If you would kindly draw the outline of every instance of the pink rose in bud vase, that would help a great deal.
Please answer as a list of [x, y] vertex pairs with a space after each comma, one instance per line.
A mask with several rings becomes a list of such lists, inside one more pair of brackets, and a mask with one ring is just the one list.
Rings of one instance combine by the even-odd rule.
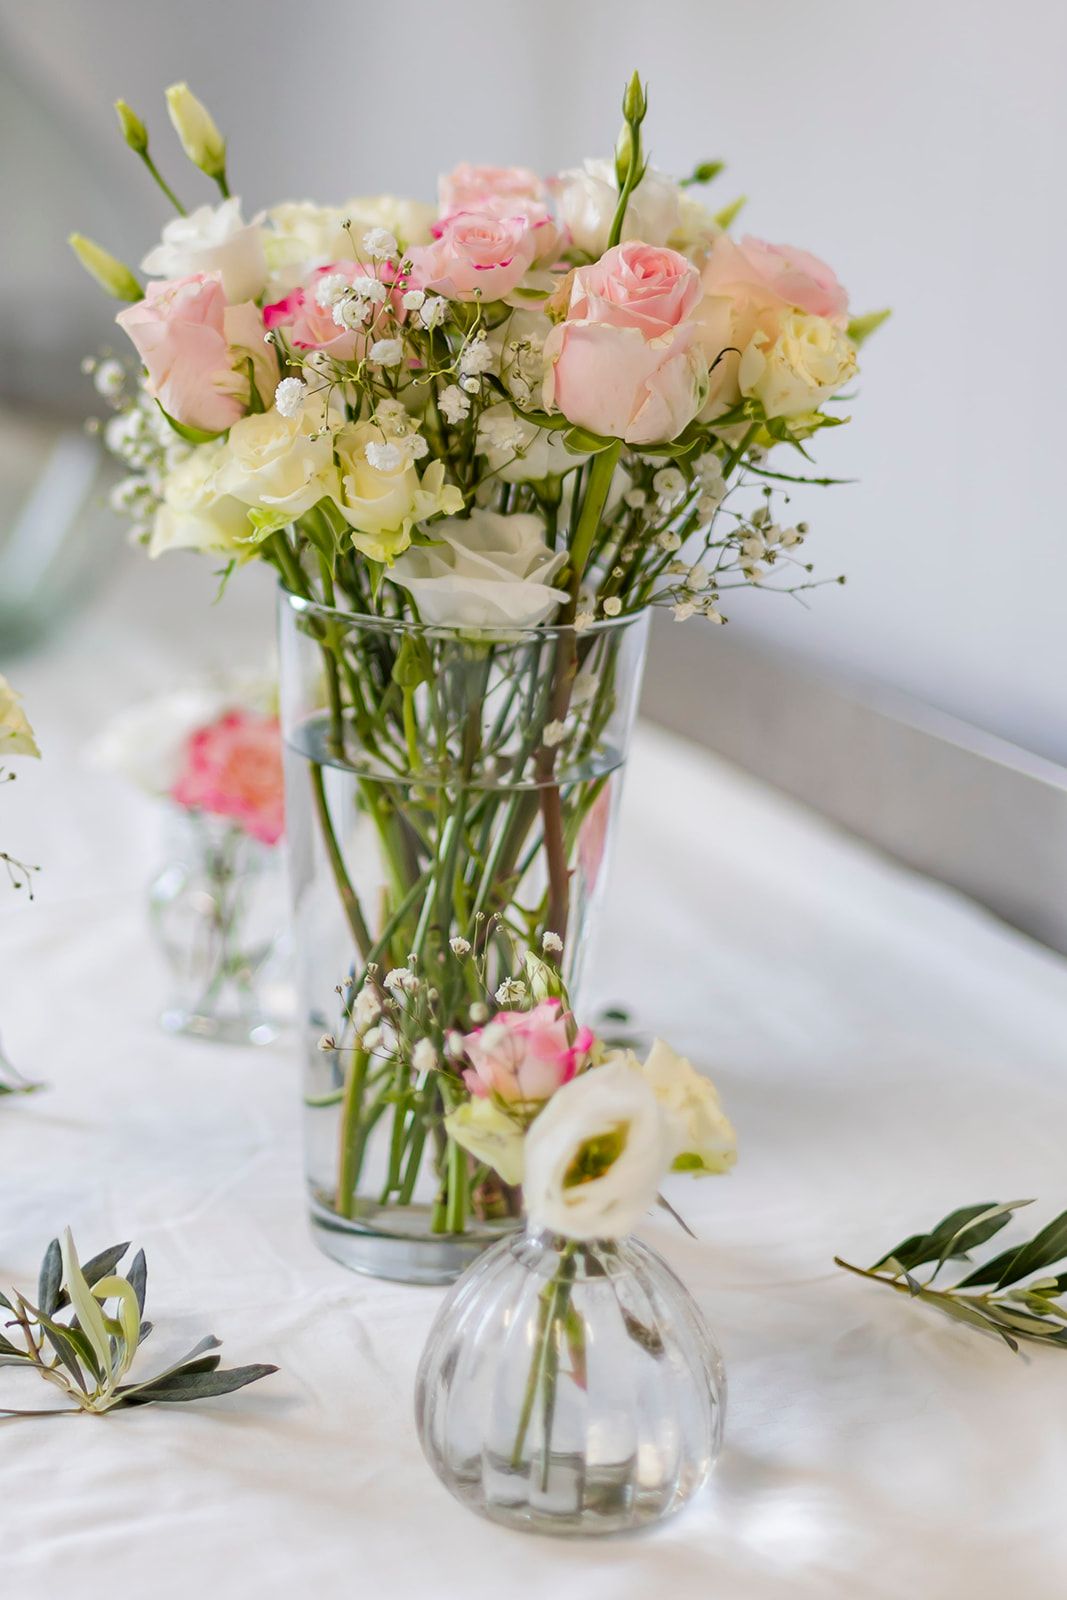
[[695, 312], [703, 293], [697, 269], [679, 252], [634, 241], [611, 248], [599, 261], [572, 274], [565, 319], [555, 326], [545, 342], [544, 402], [548, 409], [561, 411], [571, 422], [606, 437], [615, 437], [636, 445], [666, 442], [676, 438], [702, 407], [707, 385], [707, 365], [696, 339]]
[[191, 734], [186, 746], [183, 767], [171, 790], [171, 797], [179, 806], [228, 818], [253, 837], [268, 845], [275, 845], [283, 833], [284, 821], [282, 750], [278, 718], [235, 710]]
[[[266, 329], [284, 328], [291, 343], [296, 349], [323, 350], [336, 359], [347, 361], [356, 359], [364, 353], [368, 333], [341, 324], [334, 317], [334, 301], [343, 290], [336, 280], [343, 279], [349, 286], [379, 279], [387, 286], [387, 298], [396, 320], [403, 321], [406, 315], [400, 290], [391, 287], [391, 271], [387, 268], [377, 273], [373, 267], [351, 260], [345, 260], [316, 268], [301, 286], [294, 288], [281, 300], [264, 307], [263, 318]], [[361, 303], [368, 308], [366, 326], [370, 330], [382, 302], [366, 297]]]
[[264, 323], [259, 309], [251, 302], [227, 304], [219, 273], [149, 283], [144, 299], [119, 313], [116, 322], [132, 340], [147, 370], [146, 390], [179, 423], [215, 434], [226, 430], [250, 409], [249, 360], [260, 397], [268, 405], [278, 380], [278, 362], [272, 349], [264, 343]]
[[439, 224], [439, 233], [432, 244], [413, 248], [408, 252], [412, 263], [411, 284], [455, 300], [499, 300], [515, 288], [530, 269], [538, 250], [537, 233], [524, 215], [495, 216], [489, 209], [455, 213]]
[[571, 1044], [568, 1033], [573, 1030], [573, 1019], [563, 1011], [559, 1000], [544, 1000], [527, 1012], [501, 1011], [488, 1024], [464, 1036], [464, 1049], [473, 1066], [464, 1072], [464, 1080], [472, 1094], [483, 1099], [492, 1094], [508, 1102], [540, 1102], [548, 1099], [562, 1084], [574, 1077], [581, 1059], [595, 1043], [591, 1029], [579, 1027]]
[[545, 193], [545, 184], [532, 170], [521, 167], [482, 166], [461, 162], [451, 173], [440, 176], [438, 190], [441, 215], [447, 217], [459, 211], [480, 210], [484, 202], [493, 200], [514, 201], [543, 201]]

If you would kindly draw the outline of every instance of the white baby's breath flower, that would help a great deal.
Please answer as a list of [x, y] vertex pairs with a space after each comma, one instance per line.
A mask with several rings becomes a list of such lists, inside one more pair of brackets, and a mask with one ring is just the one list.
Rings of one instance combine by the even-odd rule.
[[417, 311], [424, 305], [426, 298], [425, 292], [420, 289], [408, 289], [402, 296], [402, 306], [409, 311]]
[[475, 376], [468, 376], [460, 379], [460, 386], [467, 394], [476, 395], [480, 393], [481, 386], [481, 382], [479, 378]]
[[784, 547], [789, 548], [801, 543], [803, 539], [803, 535], [798, 527], [791, 527], [781, 531], [779, 542]]
[[683, 601], [672, 606], [672, 613], [675, 620], [680, 622], [685, 621], [695, 614], [697, 608], [695, 603], [691, 601]]
[[391, 970], [384, 979], [384, 985], [392, 994], [415, 994], [419, 987], [419, 979], [409, 968], [397, 968]]
[[559, 745], [564, 739], [566, 732], [565, 724], [558, 719], [545, 724], [543, 731], [543, 742], [546, 747], [553, 748]]
[[413, 433], [404, 440], [406, 453], [411, 460], [420, 460], [429, 453], [429, 446], [427, 440], [419, 434]]
[[362, 1034], [380, 1017], [382, 1008], [380, 998], [376, 990], [370, 984], [365, 984], [357, 994], [351, 1008], [351, 1019], [357, 1034]]
[[370, 441], [365, 448], [366, 458], [371, 467], [378, 471], [391, 473], [401, 466], [407, 456], [407, 451], [401, 448], [395, 442], [376, 442]]
[[456, 384], [448, 386], [440, 395], [438, 403], [443, 416], [449, 424], [456, 425], [470, 414], [470, 400]]
[[454, 936], [449, 942], [451, 950], [457, 957], [462, 958], [466, 957], [471, 951], [471, 945], [468, 940], [460, 936]]
[[582, 632], [588, 629], [593, 623], [595, 619], [593, 613], [587, 610], [579, 610], [575, 616], [573, 625], [576, 632]]
[[722, 464], [719, 458], [712, 450], [702, 455], [694, 464], [694, 472], [705, 494], [721, 496], [725, 493], [725, 483], [722, 471]]
[[435, 1048], [431, 1040], [427, 1038], [422, 1038], [416, 1043], [412, 1051], [412, 1065], [417, 1073], [428, 1073], [434, 1071], [437, 1066], [437, 1056]]
[[506, 1006], [518, 1003], [526, 997], [526, 986], [520, 979], [508, 978], [501, 983], [495, 992], [494, 998], [500, 1006]]
[[463, 1035], [457, 1029], [452, 1029], [446, 1034], [445, 1043], [446, 1054], [453, 1059], [461, 1059], [465, 1053], [465, 1045]]
[[645, 507], [648, 501], [648, 496], [646, 492], [638, 488], [634, 488], [626, 492], [624, 499], [625, 504], [632, 509], [639, 510]]
[[375, 227], [365, 233], [362, 240], [363, 248], [370, 258], [376, 260], [387, 260], [395, 257], [398, 249], [397, 241], [394, 235], [383, 227]]
[[710, 581], [710, 575], [707, 569], [700, 564], [696, 564], [689, 569], [686, 576], [686, 589], [697, 592], [707, 588]]
[[697, 498], [696, 507], [699, 518], [703, 521], [711, 521], [721, 502], [721, 498], [713, 494], [703, 493]]
[[315, 297], [317, 304], [324, 309], [332, 307], [349, 290], [349, 280], [341, 273], [332, 273], [323, 277], [316, 286]]
[[465, 377], [483, 374], [492, 370], [494, 357], [493, 352], [484, 333], [468, 343], [461, 352], [459, 360], [459, 370], [461, 375]]
[[544, 953], [558, 954], [562, 952], [563, 948], [563, 944], [558, 934], [551, 931], [546, 931], [542, 938], [542, 949]]
[[353, 295], [347, 295], [333, 303], [332, 319], [338, 326], [351, 331], [356, 331], [364, 325], [370, 316], [370, 307], [367, 302]]
[[369, 359], [373, 362], [385, 367], [399, 366], [403, 359], [403, 345], [400, 339], [390, 338], [377, 340], [372, 344], [369, 353]]
[[587, 705], [596, 694], [600, 681], [596, 671], [587, 669], [579, 673], [574, 680], [571, 698], [571, 704], [573, 708], [580, 709]]
[[360, 1041], [362, 1049], [368, 1053], [373, 1053], [381, 1042], [383, 1036], [381, 1027], [373, 1026], [364, 1033]]
[[686, 479], [679, 469], [672, 467], [666, 467], [659, 470], [653, 477], [653, 487], [660, 500], [667, 504], [672, 504], [682, 498], [686, 491]]
[[621, 613], [622, 607], [622, 602], [620, 598], [616, 597], [610, 597], [603, 602], [603, 611], [605, 616], [612, 617], [616, 617]]
[[96, 366], [93, 376], [94, 386], [98, 393], [108, 398], [116, 398], [121, 392], [125, 381], [126, 373], [122, 364], [113, 358], [101, 362]]
[[480, 1001], [472, 1003], [469, 1012], [471, 1022], [477, 1025], [482, 1025], [489, 1020], [489, 1010], [485, 1003]]
[[657, 536], [656, 542], [661, 549], [668, 553], [678, 550], [682, 542], [680, 536], [674, 532], [664, 532]]
[[423, 326], [427, 329], [432, 329], [444, 321], [448, 313], [448, 302], [444, 297], [435, 295], [427, 295], [418, 311], [418, 317]]
[[282, 380], [277, 386], [275, 392], [275, 404], [280, 414], [290, 420], [301, 415], [307, 394], [307, 385], [297, 377], [289, 377]]
[[317, 1041], [317, 1049], [324, 1053], [332, 1052], [336, 1047], [336, 1041], [334, 1037], [328, 1033], [324, 1033]]

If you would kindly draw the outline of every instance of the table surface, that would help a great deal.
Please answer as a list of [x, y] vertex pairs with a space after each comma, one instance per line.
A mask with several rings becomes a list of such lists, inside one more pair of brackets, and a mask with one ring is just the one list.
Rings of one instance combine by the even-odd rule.
[[[645, 1233], [684, 1276], [718, 1333], [730, 1376], [727, 1442], [709, 1492], [677, 1519], [637, 1537], [585, 1542], [534, 1539], [480, 1522], [454, 1504], [421, 1459], [412, 1421], [413, 1373], [441, 1292], [355, 1278], [317, 1253], [304, 1226], [296, 1068], [291, 1040], [259, 1052], [165, 1038], [153, 1023], [163, 983], [146, 939], [144, 888], [157, 848], [155, 808], [114, 779], [84, 769], [83, 744], [119, 705], [181, 679], [194, 661], [258, 652], [270, 598], [255, 578], [209, 613], [206, 575], [179, 559], [165, 571], [134, 561], [51, 649], [6, 668], [26, 693], [46, 754], [3, 793], [4, 844], [46, 863], [35, 905], [5, 893], [0, 912], [0, 1018], [9, 1055], [48, 1092], [0, 1102], [0, 1284], [32, 1284], [44, 1244], [69, 1222], [84, 1255], [122, 1237], [147, 1249], [153, 1362], [215, 1331], [229, 1363], [275, 1361], [281, 1372], [251, 1389], [210, 1403], [89, 1418], [0, 1423], [0, 1572], [11, 1595], [44, 1583], [91, 1600], [134, 1586], [158, 1600], [201, 1592], [226, 1600], [294, 1595], [617, 1600], [654, 1594], [732, 1600], [921, 1596], [921, 1600], [1061, 1600], [1067, 1588], [1065, 1353], [1048, 1349], [1023, 1357], [832, 1267], [835, 1252], [860, 1263], [961, 1203], [1035, 1195], [1033, 1229], [1067, 1201], [1067, 965], [951, 892], [908, 873], [733, 769], [648, 727], [638, 732], [627, 782], [616, 869], [594, 972], [600, 997], [641, 994], [645, 1020], [713, 1073], [740, 1133], [740, 1163], [729, 1179], [670, 1179], [670, 1195], [700, 1237], [651, 1220]], [[26, 1375], [0, 1372], [11, 1405], [41, 1403]]]

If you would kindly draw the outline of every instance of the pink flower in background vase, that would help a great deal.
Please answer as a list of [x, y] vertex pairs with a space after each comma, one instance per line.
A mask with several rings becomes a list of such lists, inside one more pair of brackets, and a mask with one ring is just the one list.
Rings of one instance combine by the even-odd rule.
[[480, 1099], [493, 1095], [507, 1102], [538, 1102], [546, 1100], [563, 1084], [575, 1076], [579, 1062], [595, 1042], [591, 1029], [579, 1027], [571, 1044], [568, 1034], [574, 1023], [569, 1013], [563, 1012], [560, 1000], [544, 1000], [527, 1012], [499, 1011], [490, 1023], [464, 1036], [464, 1048], [472, 1066], [463, 1073], [469, 1091]]
[[676, 438], [702, 407], [707, 385], [707, 365], [696, 339], [694, 313], [703, 293], [698, 271], [684, 256], [673, 250], [635, 241], [614, 247], [597, 262], [572, 273], [565, 319], [554, 327], [545, 342], [544, 402], [548, 409], [561, 411], [571, 422], [606, 437], [619, 438], [636, 445], [665, 442]]
[[116, 322], [132, 340], [148, 372], [146, 390], [174, 420], [211, 433], [222, 433], [248, 411], [250, 398], [248, 364], [250, 360], [257, 388], [265, 402], [271, 398], [278, 380], [277, 358], [263, 340], [264, 326], [260, 311], [252, 301], [230, 306], [226, 300], [219, 273], [149, 283], [143, 300], [117, 314]]
[[180, 806], [228, 818], [251, 836], [270, 846], [277, 843], [284, 829], [282, 750], [278, 718], [249, 712], [231, 711], [191, 735], [185, 747], [184, 765], [171, 790], [171, 798]]
[[[323, 350], [336, 359], [350, 361], [363, 354], [368, 336], [366, 331], [337, 321], [334, 315], [335, 304], [344, 297], [344, 283], [354, 286], [386, 281], [387, 273], [377, 273], [373, 266], [347, 259], [316, 268], [302, 285], [292, 290], [282, 299], [264, 307], [263, 320], [267, 330], [284, 327], [294, 348]], [[400, 291], [386, 287], [386, 292], [396, 318], [402, 322], [406, 316]], [[380, 303], [368, 296], [354, 301], [354, 305], [366, 308], [365, 319], [369, 327]], [[375, 295], [382, 295], [382, 289], [374, 289]]]
[[408, 251], [413, 265], [411, 284], [460, 301], [501, 299], [515, 288], [530, 269], [538, 250], [537, 234], [524, 215], [495, 216], [490, 209], [458, 212], [445, 219], [434, 242]]
[[480, 166], [469, 163], [460, 163], [451, 172], [440, 177], [438, 191], [441, 215], [446, 218], [459, 211], [480, 209], [484, 202], [490, 200], [525, 201], [543, 201], [546, 186], [533, 170], [521, 167]]

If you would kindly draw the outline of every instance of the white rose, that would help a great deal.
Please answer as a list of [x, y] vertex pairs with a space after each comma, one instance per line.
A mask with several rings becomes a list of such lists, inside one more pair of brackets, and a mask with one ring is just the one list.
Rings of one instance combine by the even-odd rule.
[[246, 225], [241, 217], [239, 197], [233, 196], [216, 206], [204, 205], [187, 215], [174, 218], [164, 226], [161, 242], [142, 259], [141, 268], [150, 275], [171, 279], [197, 274], [220, 272], [227, 301], [234, 303], [256, 299], [264, 288], [267, 276], [263, 229], [259, 225], [259, 217]]
[[587, 456], [570, 452], [563, 442], [563, 430], [546, 430], [516, 414], [506, 401], [484, 410], [478, 420], [477, 451], [486, 457], [489, 468], [499, 480], [507, 482], [538, 481], [551, 476], [562, 476], [583, 464]]
[[148, 552], [152, 559], [171, 549], [186, 548], [237, 555], [246, 560], [253, 552], [248, 541], [252, 532], [248, 520], [248, 507], [222, 490], [219, 483], [219, 471], [227, 457], [225, 440], [218, 440], [197, 447], [168, 473], [163, 486], [162, 502], [156, 511]]
[[445, 1127], [451, 1138], [479, 1161], [491, 1166], [506, 1184], [517, 1185], [523, 1181], [524, 1161], [524, 1140], [522, 1128], [490, 1099], [474, 1097], [445, 1117]]
[[272, 277], [272, 292], [281, 293], [301, 282], [314, 267], [367, 256], [363, 248], [364, 234], [379, 226], [394, 234], [402, 248], [428, 241], [436, 212], [430, 205], [389, 196], [355, 198], [342, 206], [321, 206], [308, 202], [287, 202], [270, 209], [271, 228], [266, 237], [266, 254]]
[[[619, 197], [613, 160], [586, 159], [581, 168], [565, 171], [559, 178], [559, 209], [575, 247], [594, 258], [600, 257], [606, 249]], [[653, 245], [664, 245], [681, 228], [681, 201], [683, 192], [674, 181], [653, 167], [648, 167], [644, 176], [631, 195], [624, 220], [620, 243], [636, 238]]]
[[434, 460], [420, 478], [410, 452], [399, 448], [383, 457], [383, 446], [391, 441], [387, 426], [381, 419], [343, 427], [334, 440], [340, 468], [339, 510], [353, 530], [353, 545], [372, 560], [388, 563], [409, 545], [413, 526], [439, 513], [453, 515], [463, 507], [462, 491], [444, 482], [444, 463]]
[[737, 374], [741, 393], [761, 400], [768, 418], [786, 418], [810, 412], [845, 385], [857, 371], [856, 352], [845, 331], [828, 319], [793, 310], [784, 316], [773, 342], [765, 332], [757, 330], [743, 352]]
[[553, 552], [544, 542], [545, 528], [539, 517], [528, 513], [502, 514], [475, 507], [468, 518], [448, 517], [429, 530], [435, 543], [409, 550], [393, 567], [392, 578], [412, 594], [424, 623], [457, 627], [522, 627], [538, 625], [567, 597], [564, 591], [551, 587], [551, 581], [566, 560], [566, 552]]
[[337, 474], [334, 466], [331, 427], [340, 424], [339, 416], [324, 418], [322, 402], [306, 405], [299, 416], [288, 419], [275, 409], [244, 417], [231, 427], [218, 477], [219, 488], [249, 506], [269, 511], [278, 519], [278, 527], [291, 522], [337, 488]]
[[21, 699], [4, 676], [0, 673], [0, 763], [12, 755], [36, 756], [40, 754], [30, 723], [22, 707]]
[[530, 1128], [526, 1138], [524, 1188], [527, 1211], [533, 1224], [572, 1239], [618, 1238], [630, 1232], [653, 1203], [669, 1160], [664, 1120], [655, 1095], [639, 1071], [621, 1057], [581, 1074], [557, 1090]]
[[695, 1070], [690, 1062], [657, 1038], [641, 1069], [643, 1077], [652, 1089], [663, 1110], [667, 1125], [672, 1164], [676, 1170], [715, 1173], [726, 1172], [736, 1162], [736, 1133], [722, 1109], [717, 1091], [709, 1079]]

